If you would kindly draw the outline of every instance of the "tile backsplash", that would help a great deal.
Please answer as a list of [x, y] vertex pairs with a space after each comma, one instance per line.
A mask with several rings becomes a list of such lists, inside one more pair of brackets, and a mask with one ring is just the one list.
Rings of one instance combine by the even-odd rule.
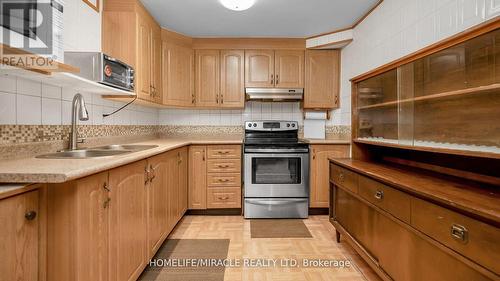
[[[71, 105], [73, 97], [77, 92], [70, 88], [66, 88], [58, 87], [11, 76], [3, 75], [0, 78], [0, 125], [67, 125], [71, 124]], [[102, 114], [111, 112], [122, 106], [123, 103], [106, 100], [97, 95], [85, 93], [81, 93], [84, 97], [90, 117], [88, 121], [79, 121], [79, 124], [90, 125], [158, 125], [158, 109], [132, 105], [114, 115], [104, 118], [103, 119]]]

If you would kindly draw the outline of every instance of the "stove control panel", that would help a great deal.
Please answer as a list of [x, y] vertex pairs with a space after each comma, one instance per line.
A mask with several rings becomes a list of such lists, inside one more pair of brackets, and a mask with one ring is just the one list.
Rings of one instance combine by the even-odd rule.
[[289, 131], [298, 130], [298, 122], [296, 121], [246, 121], [245, 124], [245, 130], [266, 131]]

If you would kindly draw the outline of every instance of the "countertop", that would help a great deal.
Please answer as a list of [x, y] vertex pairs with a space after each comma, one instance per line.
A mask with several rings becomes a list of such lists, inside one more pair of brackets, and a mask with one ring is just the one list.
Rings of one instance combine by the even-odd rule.
[[413, 169], [397, 165], [391, 165], [360, 160], [349, 159], [329, 159], [333, 163], [339, 165], [380, 181], [399, 190], [405, 191], [415, 196], [425, 198], [445, 206], [462, 211], [474, 216], [479, 216], [487, 220], [500, 224], [500, 193], [494, 188], [475, 182], [463, 180], [439, 174], [418, 169]]
[[[117, 156], [83, 159], [41, 159], [32, 157], [26, 158], [0, 161], [0, 183], [60, 183], [76, 179], [111, 169], [137, 161], [178, 148], [189, 145], [197, 144], [204, 145], [229, 144], [242, 144], [243, 140], [241, 135], [221, 135], [219, 136], [200, 136], [178, 137], [161, 138], [135, 143], [138, 144], [150, 144], [158, 145], [159, 147], [142, 151]], [[303, 141], [312, 144], [350, 144], [350, 141], [338, 140], [314, 140], [300, 139]]]
[[193, 144], [209, 144], [213, 145], [218, 144], [242, 144], [241, 137], [224, 136], [222, 137], [190, 138], [170, 138], [150, 140], [136, 143], [141, 144], [158, 145], [157, 148], [116, 156], [84, 159], [40, 159], [32, 157], [28, 158], [8, 160], [2, 160], [0, 163], [0, 182], [7, 183], [61, 183], [101, 172], [137, 161], [181, 147]]

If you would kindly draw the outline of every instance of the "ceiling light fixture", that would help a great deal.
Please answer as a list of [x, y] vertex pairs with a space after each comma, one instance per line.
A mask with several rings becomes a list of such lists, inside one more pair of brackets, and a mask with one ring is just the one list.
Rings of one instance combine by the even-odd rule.
[[219, 1], [222, 5], [228, 9], [236, 11], [241, 11], [249, 9], [251, 7], [255, 4], [256, 0], [219, 0]]

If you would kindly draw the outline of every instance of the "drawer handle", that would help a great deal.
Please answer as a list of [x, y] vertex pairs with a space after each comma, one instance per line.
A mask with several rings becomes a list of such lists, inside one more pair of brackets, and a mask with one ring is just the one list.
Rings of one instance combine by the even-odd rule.
[[227, 154], [231, 152], [227, 151], [219, 151], [216, 153], [221, 154]]
[[227, 197], [218, 197], [219, 200], [227, 200], [230, 198], [226, 196]]
[[344, 180], [344, 174], [341, 172], [339, 175], [339, 181], [343, 182]]
[[219, 168], [227, 168], [230, 166], [228, 165], [218, 165]]
[[462, 243], [467, 243], [468, 241], [468, 230], [464, 226], [456, 224], [452, 224], [450, 231], [452, 238]]
[[377, 190], [374, 196], [377, 200], [379, 200], [383, 199], [384, 194], [383, 191], [379, 190]]
[[230, 180], [228, 179], [218, 179], [219, 182], [227, 182]]
[[29, 212], [25, 213], [25, 218], [30, 221], [35, 219], [37, 215], [36, 211], [27, 211]]

